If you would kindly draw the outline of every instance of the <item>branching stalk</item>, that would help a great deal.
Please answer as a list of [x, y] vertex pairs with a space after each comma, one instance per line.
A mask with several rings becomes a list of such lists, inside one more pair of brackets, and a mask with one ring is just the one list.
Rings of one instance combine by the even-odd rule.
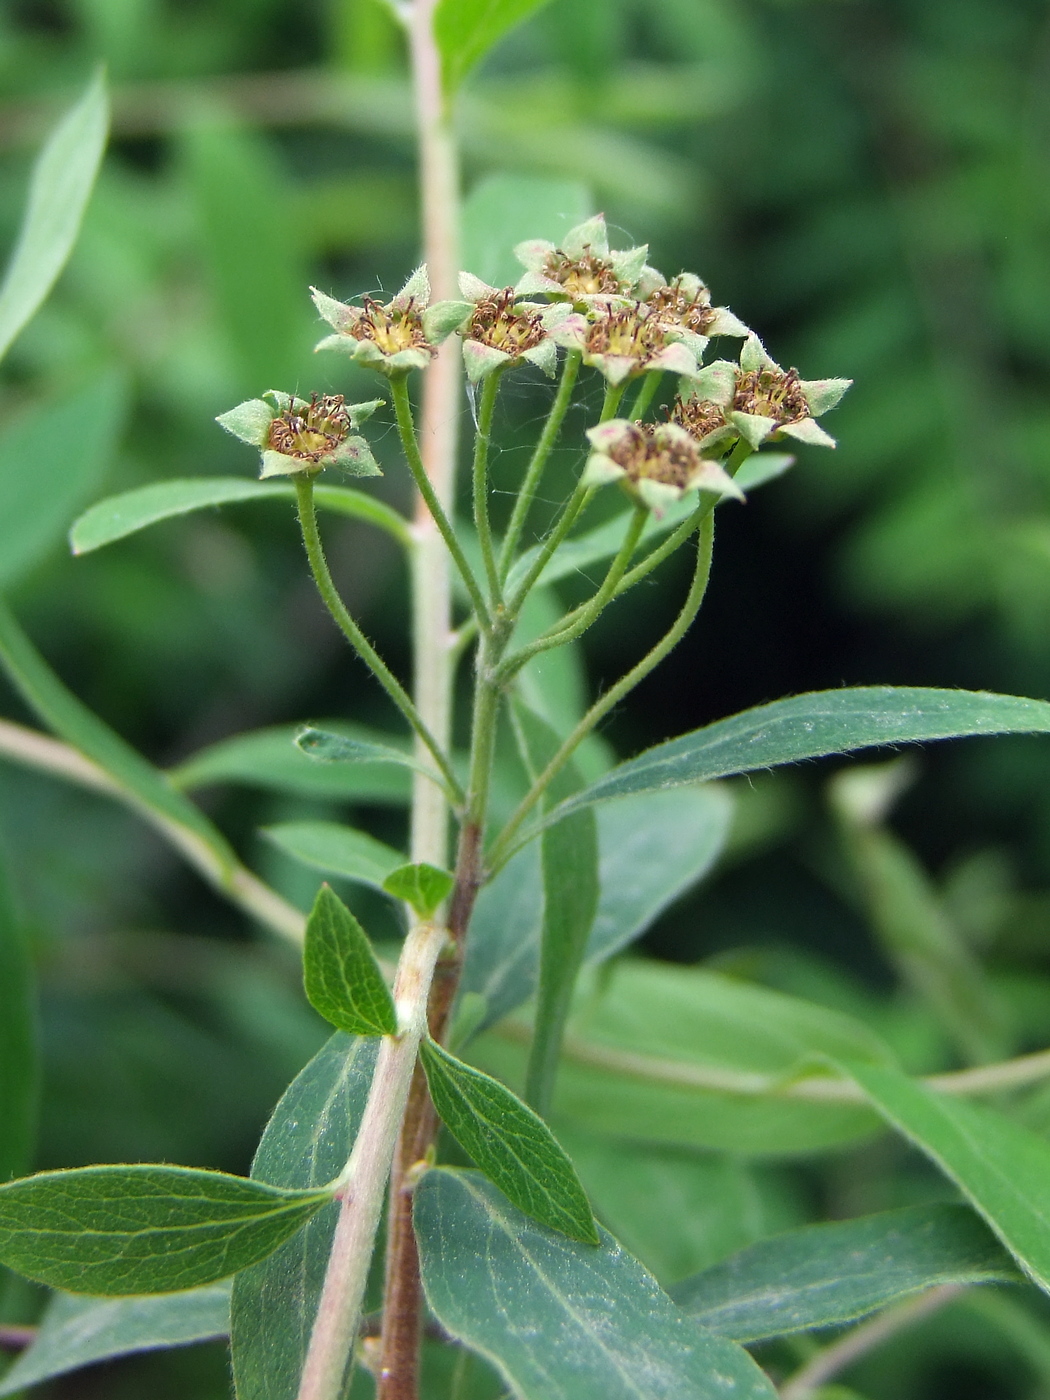
[[513, 841], [523, 822], [540, 800], [550, 783], [599, 721], [664, 659], [682, 638], [694, 619], [702, 603], [710, 572], [713, 544], [713, 517], [709, 515], [701, 525], [695, 570], [687, 598], [673, 625], [661, 640], [628, 672], [591, 706], [566, 739], [519, 805], [491, 849], [489, 860], [492, 871], [498, 870], [514, 851]]
[[565, 356], [557, 392], [537, 443], [515, 502], [510, 521], [502, 543], [499, 560], [500, 582], [504, 583], [509, 573], [521, 535], [548, 461], [561, 430], [572, 396], [582, 359], [581, 351], [570, 351]]
[[488, 458], [492, 425], [501, 372], [497, 370], [485, 376], [480, 398], [473, 459], [473, 504], [474, 522], [488, 585], [492, 609], [496, 610], [501, 600], [501, 582], [497, 565], [493, 542], [488, 497]]
[[489, 614], [480, 587], [426, 471], [417, 441], [406, 378], [402, 376], [392, 380], [391, 384], [396, 418], [405, 458], [428, 511], [462, 577], [481, 625], [486, 628], [490, 626]]
[[422, 742], [426, 745], [449, 789], [460, 801], [462, 791], [445, 753], [418, 711], [412, 700], [360, 629], [346, 608], [332, 579], [319, 534], [314, 506], [312, 477], [303, 472], [295, 480], [300, 523], [305, 547], [316, 586], [331, 616], [359, 656], [369, 668]]

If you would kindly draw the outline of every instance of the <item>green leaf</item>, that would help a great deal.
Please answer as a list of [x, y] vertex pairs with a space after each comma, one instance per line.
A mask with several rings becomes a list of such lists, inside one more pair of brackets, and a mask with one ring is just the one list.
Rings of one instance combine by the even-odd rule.
[[886, 1121], [922, 1150], [963, 1193], [1026, 1272], [1045, 1292], [1050, 1289], [1050, 1143], [1018, 1124], [989, 1109], [936, 1093], [890, 1067], [848, 1062], [844, 1065]]
[[0, 664], [28, 704], [52, 730], [104, 770], [133, 805], [145, 808], [149, 814], [175, 823], [208, 847], [222, 867], [230, 868], [236, 860], [226, 841], [192, 802], [175, 789], [166, 778], [67, 689], [35, 649], [6, 605], [0, 600]]
[[487, 176], [474, 184], [464, 204], [462, 215], [462, 266], [490, 285], [499, 287], [518, 282], [524, 270], [513, 254], [513, 247], [524, 238], [541, 238], [558, 244], [568, 230], [588, 218], [594, 209], [587, 185], [575, 180], [529, 175], [500, 173]]
[[114, 457], [126, 415], [128, 399], [125, 376], [109, 371], [86, 386], [48, 399], [45, 413], [38, 407], [13, 420], [0, 434], [0, 587], [9, 587], [60, 545], [72, 517], [98, 491]]
[[363, 928], [329, 886], [322, 885], [306, 925], [304, 952], [304, 984], [307, 997], [316, 1010], [337, 1029], [352, 1034], [366, 1036], [393, 1035], [397, 1030], [397, 1018], [393, 1001]]
[[455, 882], [454, 876], [445, 870], [426, 863], [403, 864], [389, 874], [381, 887], [394, 898], [408, 903], [421, 919], [430, 919], [453, 889]]
[[758, 1242], [670, 1290], [678, 1305], [714, 1332], [749, 1343], [802, 1331], [844, 1324], [936, 1285], [1021, 1281], [1022, 1277], [994, 1236], [967, 1206], [937, 1202], [834, 1223], [811, 1225]]
[[425, 764], [420, 762], [409, 752], [352, 737], [346, 734], [306, 727], [297, 737], [295, 741], [300, 750], [316, 762], [328, 764], [345, 764], [378, 763], [393, 764], [406, 767], [435, 776]]
[[39, 1077], [35, 976], [25, 934], [13, 905], [6, 869], [0, 867], [0, 1183], [31, 1169], [38, 1105]]
[[[237, 1400], [295, 1400], [331, 1245], [339, 1205], [333, 1202], [312, 1217], [306, 1227], [262, 1262], [236, 1275], [233, 1286], [231, 1339]], [[280, 1100], [263, 1135], [252, 1169], [254, 1178], [284, 1187], [310, 1188], [335, 1179], [345, 1166], [358, 1130], [372, 1078], [379, 1042], [374, 1039], [355, 1039], [337, 1032], [300, 1073]]]
[[427, 1038], [420, 1046], [420, 1055], [436, 1111], [457, 1141], [509, 1200], [532, 1218], [573, 1238], [597, 1245], [598, 1237], [589, 1203], [571, 1163], [542, 1119], [499, 1082], [462, 1062]]
[[544, 819], [547, 825], [591, 803], [640, 792], [651, 791], [864, 748], [979, 735], [1050, 732], [1050, 703], [1025, 698], [971, 691], [878, 686], [809, 693], [757, 707], [659, 745], [616, 768], [588, 788], [558, 806]]
[[331, 1191], [289, 1191], [223, 1173], [168, 1166], [98, 1166], [43, 1173], [0, 1186], [0, 1262], [31, 1279], [73, 1292], [108, 1296], [181, 1290], [223, 1278], [266, 1257], [331, 1199]]
[[[537, 1000], [526, 1083], [526, 1098], [540, 1114], [547, 1114], [550, 1106], [566, 1020], [598, 905], [598, 837], [594, 812], [590, 809], [574, 814], [542, 834], [540, 855], [543, 889], [543, 908]], [[514, 710], [522, 754], [530, 779], [534, 781], [558, 750], [561, 738], [545, 721], [520, 704]], [[584, 782], [574, 762], [565, 765], [544, 797], [545, 807], [577, 791]]]
[[109, 114], [104, 77], [98, 72], [77, 104], [69, 111], [54, 130], [36, 162], [31, 181], [28, 203], [18, 238], [0, 290], [0, 359], [43, 302], [70, 256], [99, 167], [106, 142]]
[[230, 1284], [225, 1282], [177, 1293], [109, 1299], [60, 1294], [53, 1296], [43, 1316], [35, 1340], [4, 1375], [0, 1385], [0, 1397], [14, 1395], [26, 1388], [97, 1362], [142, 1351], [177, 1346], [226, 1336], [229, 1330]]
[[[73, 525], [68, 538], [74, 555], [85, 554], [133, 534], [156, 523], [197, 511], [230, 503], [268, 499], [295, 500], [293, 484], [264, 482], [251, 478], [204, 477], [163, 481], [121, 493], [92, 505]], [[319, 507], [375, 524], [394, 536], [402, 545], [410, 542], [405, 518], [381, 501], [353, 488], [322, 485], [315, 487], [315, 501]]]
[[[599, 849], [599, 902], [586, 953], [586, 962], [592, 964], [609, 957], [642, 935], [664, 909], [710, 871], [727, 838], [733, 807], [729, 794], [722, 788], [710, 785], [635, 796], [597, 809]], [[480, 893], [472, 916], [462, 983], [463, 991], [481, 994], [488, 1004], [484, 1024], [491, 1024], [528, 999], [537, 983], [542, 913], [542, 884], [539, 849], [532, 843], [511, 860]]]
[[280, 823], [264, 829], [265, 835], [286, 853], [312, 868], [381, 890], [388, 875], [403, 863], [403, 855], [363, 832], [334, 822], [318, 821]]
[[782, 476], [794, 465], [797, 459], [793, 454], [773, 452], [752, 453], [735, 473], [734, 480], [741, 490], [748, 492]]
[[469, 70], [511, 29], [544, 5], [548, 0], [438, 0], [433, 19], [434, 33], [442, 62], [443, 87], [449, 95], [456, 90]]
[[[553, 1106], [557, 1120], [600, 1134], [622, 1135], [627, 1124], [633, 1140], [711, 1148], [748, 1156], [782, 1157], [856, 1140], [873, 1132], [878, 1120], [864, 1107], [840, 1103], [804, 1101], [780, 1096], [778, 1087], [823, 1055], [887, 1063], [889, 1050], [866, 1025], [840, 1012], [701, 968], [678, 967], [633, 957], [613, 964], [580, 999], [580, 1010], [570, 1019]], [[473, 1043], [470, 1054], [486, 1069], [515, 1086], [521, 1083], [529, 1028], [513, 1019]]]
[[[206, 748], [169, 772], [169, 779], [179, 788], [193, 789], [215, 783], [231, 782], [294, 794], [398, 806], [408, 804], [412, 782], [407, 768], [394, 766], [384, 760], [341, 765], [316, 763], [294, 744], [303, 727], [299, 724], [261, 729], [234, 736]], [[339, 725], [347, 734], [386, 750], [398, 742], [397, 736], [386, 736], [360, 725]]]
[[741, 1348], [699, 1326], [679, 1311], [646, 1270], [602, 1230], [598, 1248], [581, 1245], [531, 1222], [476, 1173], [440, 1169], [427, 1172], [416, 1189], [414, 1209], [423, 1283], [430, 1308], [448, 1333], [494, 1362], [520, 1400], [736, 1400], [776, 1400], [767, 1377]]

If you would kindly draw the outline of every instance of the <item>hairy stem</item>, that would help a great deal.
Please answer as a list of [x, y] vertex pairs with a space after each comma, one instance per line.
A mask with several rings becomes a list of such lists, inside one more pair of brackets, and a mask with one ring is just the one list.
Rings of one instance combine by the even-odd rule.
[[513, 851], [513, 840], [525, 819], [540, 800], [552, 780], [599, 721], [670, 653], [687, 631], [700, 608], [710, 572], [713, 543], [713, 518], [709, 515], [702, 525], [699, 538], [695, 570], [687, 598], [675, 622], [662, 639], [628, 672], [591, 706], [560, 747], [512, 815], [490, 851], [490, 866], [493, 871], [499, 869]]
[[491, 431], [501, 372], [497, 370], [485, 376], [481, 392], [473, 456], [473, 505], [474, 521], [486, 576], [493, 610], [499, 607], [501, 599], [501, 583], [494, 550], [488, 499], [488, 460]]
[[516, 616], [530, 591], [539, 578], [547, 564], [570, 530], [578, 517], [590, 502], [597, 488], [578, 482], [556, 523], [542, 543], [536, 557], [507, 604], [507, 614], [512, 617]]
[[417, 440], [410, 402], [406, 376], [398, 376], [391, 381], [397, 424], [405, 457], [427, 510], [459, 571], [470, 596], [480, 623], [485, 627], [489, 626], [488, 611], [478, 583], [455, 534], [454, 529], [440, 501], [427, 473]]
[[581, 351], [571, 351], [566, 354], [556, 395], [532, 456], [516, 500], [500, 552], [499, 569], [501, 583], [506, 580], [525, 524], [549, 458], [558, 437], [571, 400], [582, 359]]
[[300, 524], [307, 555], [316, 586], [331, 616], [359, 656], [369, 668], [432, 756], [451, 792], [461, 797], [461, 789], [445, 753], [407, 693], [365, 636], [344, 605], [331, 576], [319, 534], [314, 506], [312, 477], [303, 472], [295, 480]]
[[342, 1203], [298, 1393], [298, 1400], [341, 1400], [352, 1361], [371, 1256], [396, 1143], [409, 1094], [420, 1039], [426, 1028], [426, 1011], [434, 965], [447, 935], [441, 926], [421, 923], [409, 934], [399, 964], [394, 990], [400, 1034], [383, 1038], [366, 1106], [353, 1150], [337, 1187]]
[[507, 658], [499, 672], [500, 680], [504, 682], [519, 671], [532, 657], [544, 651], [573, 641], [592, 625], [613, 597], [626, 568], [636, 549], [648, 516], [648, 508], [637, 504], [620, 548], [610, 565], [602, 584], [592, 598], [573, 613], [573, 619], [567, 626], [565, 618], [552, 629]]
[[645, 375], [637, 393], [628, 411], [628, 417], [633, 420], [638, 420], [642, 418], [648, 409], [663, 377], [663, 371], [652, 371]]

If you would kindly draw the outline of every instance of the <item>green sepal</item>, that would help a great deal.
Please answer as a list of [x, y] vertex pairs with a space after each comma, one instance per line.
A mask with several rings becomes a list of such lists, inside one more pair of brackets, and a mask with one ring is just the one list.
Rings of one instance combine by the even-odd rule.
[[404, 865], [391, 872], [383, 882], [383, 889], [392, 896], [409, 904], [422, 919], [429, 919], [450, 893], [455, 883], [454, 877], [448, 871], [426, 863]]
[[397, 1031], [397, 1018], [392, 997], [363, 928], [328, 885], [323, 884], [318, 894], [306, 926], [303, 963], [305, 992], [312, 1006], [336, 1028], [348, 1033], [365, 1036], [394, 1035]]
[[526, 1215], [570, 1237], [596, 1246], [600, 1242], [590, 1205], [573, 1165], [543, 1120], [500, 1082], [459, 1060], [428, 1038], [420, 1046], [420, 1056], [436, 1111], [456, 1140], [491, 1181]]

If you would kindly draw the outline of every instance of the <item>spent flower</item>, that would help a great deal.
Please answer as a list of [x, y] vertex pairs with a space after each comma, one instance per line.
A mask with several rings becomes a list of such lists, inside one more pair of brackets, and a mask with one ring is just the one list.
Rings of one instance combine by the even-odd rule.
[[531, 363], [551, 377], [556, 369], [557, 345], [551, 333], [574, 318], [570, 307], [563, 305], [550, 305], [520, 300], [514, 287], [495, 288], [465, 271], [459, 278], [462, 300], [437, 303], [432, 309], [435, 335], [439, 339], [456, 330], [462, 335], [464, 362], [469, 380], [474, 383], [494, 371], [525, 362]]
[[566, 300], [584, 310], [598, 300], [644, 296], [664, 280], [646, 264], [648, 245], [620, 251], [610, 250], [604, 216], [600, 214], [569, 230], [559, 246], [546, 240], [529, 240], [516, 245], [515, 255], [526, 269], [516, 288], [518, 295], [545, 294], [557, 300]]
[[598, 485], [616, 481], [658, 515], [687, 491], [702, 489], [743, 499], [743, 494], [720, 464], [703, 457], [691, 434], [672, 423], [652, 424], [613, 418], [588, 430], [587, 434], [592, 446], [582, 480], [586, 485]]
[[341, 395], [312, 395], [309, 401], [270, 389], [263, 398], [246, 401], [215, 419], [225, 430], [262, 451], [261, 477], [318, 472], [327, 467], [337, 467], [354, 476], [382, 475], [366, 440], [353, 434], [353, 430], [382, 404], [382, 399], [347, 405]]
[[846, 379], [803, 380], [795, 369], [784, 370], [770, 357], [756, 336], [751, 333], [742, 345], [739, 364], [717, 360], [690, 377], [687, 394], [677, 401], [672, 411], [672, 421], [689, 431], [702, 447], [709, 448], [733, 437], [742, 437], [755, 451], [765, 442], [788, 436], [808, 444], [835, 447], [835, 441], [815, 420], [837, 405], [853, 381]]
[[420, 266], [396, 295], [386, 304], [365, 295], [361, 307], [342, 303], [313, 287], [310, 292], [321, 316], [336, 332], [321, 340], [315, 349], [337, 349], [349, 354], [354, 360], [389, 375], [425, 368], [436, 352], [429, 333], [428, 315], [431, 291], [426, 266]]
[[718, 336], [745, 337], [750, 334], [749, 328], [727, 308], [713, 306], [709, 288], [696, 274], [682, 273], [668, 282], [655, 287], [645, 298], [645, 303], [663, 326], [695, 337], [700, 341], [699, 354], [703, 351], [709, 339]]
[[679, 328], [667, 326], [645, 302], [631, 301], [619, 303], [607, 302], [594, 305], [588, 317], [570, 316], [554, 333], [559, 344], [582, 353], [584, 363], [596, 367], [611, 384], [617, 385], [628, 379], [652, 372], [668, 372], [690, 377], [697, 373], [698, 359], [707, 341]]

